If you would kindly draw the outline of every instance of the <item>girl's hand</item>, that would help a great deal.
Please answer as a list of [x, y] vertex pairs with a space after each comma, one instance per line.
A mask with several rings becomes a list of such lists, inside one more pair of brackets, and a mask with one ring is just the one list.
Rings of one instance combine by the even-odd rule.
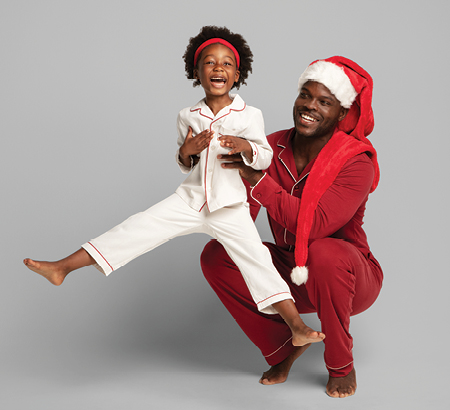
[[209, 144], [213, 137], [214, 131], [205, 130], [193, 137], [193, 132], [191, 127], [189, 127], [188, 133], [183, 144], [179, 150], [179, 156], [182, 163], [186, 166], [190, 166], [190, 157], [195, 156], [202, 152]]
[[232, 148], [228, 153], [228, 155], [231, 155], [243, 153], [249, 162], [252, 162], [253, 155], [253, 151], [251, 146], [249, 142], [243, 138], [232, 136], [226, 135], [218, 138], [222, 147]]

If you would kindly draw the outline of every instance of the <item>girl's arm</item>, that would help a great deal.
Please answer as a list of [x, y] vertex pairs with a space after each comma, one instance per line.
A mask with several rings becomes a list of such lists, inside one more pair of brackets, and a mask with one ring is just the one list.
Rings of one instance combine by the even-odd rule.
[[243, 136], [250, 144], [252, 148], [252, 158], [247, 158], [243, 157], [244, 163], [256, 170], [260, 170], [267, 169], [270, 165], [273, 155], [272, 149], [267, 140], [265, 133], [263, 116], [261, 111], [253, 107], [248, 107], [249, 111], [248, 124], [247, 128], [243, 132]]
[[268, 168], [272, 160], [273, 152], [265, 136], [263, 115], [261, 111], [252, 107], [247, 107], [248, 113], [246, 113], [246, 125], [241, 131], [239, 136], [223, 136], [219, 138], [222, 145], [232, 149], [229, 153], [229, 155], [240, 153], [245, 164], [256, 170], [260, 170]]
[[189, 126], [181, 119], [181, 111], [177, 119], [178, 138], [177, 143], [179, 147], [176, 154], [176, 159], [180, 168], [183, 173], [189, 173], [192, 168], [196, 165], [199, 159], [198, 156], [208, 145], [213, 135], [213, 131], [206, 130], [201, 132], [195, 136], [193, 136], [193, 129]]

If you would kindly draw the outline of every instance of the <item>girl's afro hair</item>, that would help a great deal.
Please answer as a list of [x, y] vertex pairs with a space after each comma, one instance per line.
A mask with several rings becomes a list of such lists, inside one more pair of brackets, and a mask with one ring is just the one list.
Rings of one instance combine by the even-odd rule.
[[[240, 34], [232, 33], [227, 27], [208, 26], [204, 26], [198, 35], [190, 38], [189, 42], [183, 57], [185, 64], [185, 71], [188, 79], [194, 79], [194, 55], [199, 46], [211, 38], [220, 38], [225, 40], [232, 44], [238, 52], [240, 59], [239, 73], [240, 72], [238, 81], [234, 83], [232, 88], [236, 87], [238, 90], [241, 84], [245, 84], [248, 76], [252, 71], [253, 55], [245, 39]], [[192, 85], [197, 86], [201, 84], [197, 78]]]

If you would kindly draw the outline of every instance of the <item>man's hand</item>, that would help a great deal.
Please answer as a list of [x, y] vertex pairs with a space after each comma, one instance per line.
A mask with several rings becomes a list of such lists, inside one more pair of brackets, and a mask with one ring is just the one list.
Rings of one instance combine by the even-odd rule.
[[222, 164], [222, 168], [233, 169], [238, 169], [241, 177], [245, 179], [249, 182], [251, 186], [255, 186], [258, 182], [264, 175], [262, 171], [258, 171], [244, 164], [241, 154], [234, 154], [232, 155], [218, 155], [218, 160], [228, 161]]
[[253, 151], [251, 146], [249, 142], [242, 138], [234, 136], [226, 135], [218, 138], [222, 147], [231, 148], [231, 149], [228, 155], [232, 155], [236, 154], [243, 153], [247, 159], [251, 164], [253, 156]]
[[179, 157], [181, 161], [185, 166], [190, 167], [190, 157], [197, 155], [203, 151], [209, 144], [213, 137], [214, 131], [205, 130], [193, 137], [192, 133], [192, 129], [193, 128], [189, 127], [188, 133], [183, 144], [179, 150]]

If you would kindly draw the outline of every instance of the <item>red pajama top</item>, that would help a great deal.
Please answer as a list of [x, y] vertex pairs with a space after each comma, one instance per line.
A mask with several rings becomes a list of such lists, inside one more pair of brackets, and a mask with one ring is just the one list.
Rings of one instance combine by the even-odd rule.
[[[295, 134], [295, 128], [270, 134], [267, 138], [274, 152], [273, 159], [263, 178], [250, 190], [249, 201], [254, 220], [262, 204], [267, 210], [269, 222], [276, 244], [285, 249], [293, 250], [295, 243], [295, 235], [302, 192], [310, 170], [314, 164], [314, 160], [309, 163], [300, 176], [297, 172], [291, 144], [291, 140]], [[366, 204], [375, 173], [372, 162], [367, 154], [363, 153], [352, 158], [344, 165], [334, 182], [321, 198], [315, 212], [309, 239], [309, 244], [316, 239], [328, 237], [339, 238], [351, 243], [367, 257], [371, 254], [365, 233], [362, 227]]]

